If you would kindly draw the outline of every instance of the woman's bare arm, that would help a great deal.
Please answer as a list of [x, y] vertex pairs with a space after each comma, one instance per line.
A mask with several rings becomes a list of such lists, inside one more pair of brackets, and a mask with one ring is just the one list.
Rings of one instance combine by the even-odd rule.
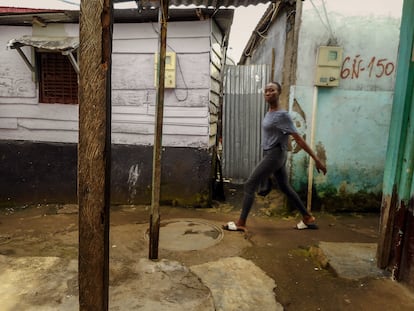
[[304, 150], [314, 159], [317, 171], [322, 171], [324, 175], [325, 175], [327, 171], [326, 166], [325, 164], [321, 162], [321, 161], [316, 155], [310, 147], [302, 137], [297, 133], [292, 133], [291, 135], [295, 140], [298, 145]]

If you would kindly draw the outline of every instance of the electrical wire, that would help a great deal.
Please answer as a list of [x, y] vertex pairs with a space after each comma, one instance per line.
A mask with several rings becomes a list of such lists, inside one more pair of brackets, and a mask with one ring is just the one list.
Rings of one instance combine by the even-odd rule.
[[310, 0], [310, 1], [322, 24], [326, 29], [328, 32], [330, 37], [329, 42], [333, 43], [331, 44], [336, 44], [337, 40], [333, 32], [329, 19], [326, 8], [325, 1], [323, 0], [321, 0], [323, 10], [326, 21], [323, 19], [318, 9], [314, 3], [313, 0]]
[[325, 16], [326, 20], [329, 30], [331, 38], [332, 44], [335, 44], [336, 46], [337, 40], [333, 33], [331, 25], [327, 12], [325, 2], [325, 0], [322, 0], [322, 3]]
[[[252, 37], [248, 43], [249, 46], [246, 49], [243, 53], [243, 57], [248, 57], [252, 56], [252, 51], [255, 49], [258, 37], [262, 38], [263, 39], [267, 39], [268, 36], [265, 35], [269, 29], [279, 10], [278, 10], [280, 2], [276, 3], [272, 3], [272, 8], [265, 17], [262, 18], [262, 20], [267, 20], [267, 22], [264, 26], [266, 27], [262, 30], [258, 29], [256, 29], [253, 33], [257, 35]], [[270, 18], [267, 17], [270, 16]]]
[[[186, 92], [184, 98], [179, 98], [177, 95], [177, 89], [174, 89], [174, 94], [177, 100], [180, 102], [187, 100], [189, 93], [188, 88], [181, 66], [178, 55], [177, 54], [175, 50], [167, 43], [167, 45], [171, 51], [175, 52], [176, 54], [176, 60], [177, 66], [181, 76]], [[159, 35], [159, 31], [155, 27], [153, 22], [151, 22], [151, 25], [154, 31], [157, 35]]]
[[58, 1], [72, 5], [78, 6], [78, 7], [80, 6], [80, 2], [78, 2], [78, 3], [66, 0], [58, 0]]
[[277, 11], [276, 4], [274, 3], [272, 3], [273, 9], [272, 7], [271, 17], [264, 30], [258, 31], [257, 32], [261, 37], [266, 38], [266, 36], [264, 36], [264, 33], [266, 33], [270, 27], [275, 17], [278, 10]]
[[326, 24], [319, 12], [317, 7], [315, 5], [313, 1], [314, 0], [310, 0], [310, 1], [312, 5], [315, 10], [316, 13], [320, 20], [323, 25], [328, 31], [329, 33], [329, 28]]

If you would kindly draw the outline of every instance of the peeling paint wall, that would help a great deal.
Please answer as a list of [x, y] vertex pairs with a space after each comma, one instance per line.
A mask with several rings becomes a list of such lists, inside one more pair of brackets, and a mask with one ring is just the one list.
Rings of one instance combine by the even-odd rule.
[[[76, 160], [73, 156], [78, 138], [78, 105], [39, 103], [39, 89], [33, 75], [17, 52], [6, 48], [8, 41], [25, 35], [42, 36], [78, 36], [78, 24], [49, 24], [44, 28], [28, 26], [22, 27], [0, 26], [0, 79], [0, 159], [0, 175], [9, 177], [0, 187], [0, 204], [19, 203], [39, 200], [43, 202], [73, 202], [76, 198]], [[163, 132], [163, 162], [162, 201], [186, 205], [207, 206], [211, 203], [211, 178], [213, 150], [215, 146], [218, 120], [218, 110], [221, 103], [221, 73], [223, 69], [224, 37], [213, 19], [192, 21], [170, 22], [168, 26], [167, 50], [176, 52], [176, 88], [165, 89]], [[114, 27], [113, 41], [112, 102], [113, 186], [112, 200], [117, 203], [149, 203], [150, 197], [152, 162], [152, 146], [154, 139], [154, 131], [156, 92], [155, 85], [154, 54], [158, 49], [157, 25], [152, 23], [116, 23]], [[51, 164], [60, 169], [51, 171], [50, 178], [36, 177], [36, 172], [46, 172]], [[22, 47], [29, 60], [33, 59], [32, 50], [27, 47]], [[20, 149], [29, 150], [28, 157], [15, 156], [21, 153]], [[26, 171], [13, 169], [27, 166], [32, 169]]]
[[[304, 1], [299, 37], [296, 85], [291, 86], [290, 101], [290, 108], [294, 116], [298, 111], [302, 111], [300, 118], [302, 126], [301, 130], [310, 142], [313, 104], [317, 107], [315, 118], [315, 150], [322, 151], [327, 163], [328, 172], [326, 176], [314, 174], [314, 205], [319, 205], [328, 210], [333, 209], [332, 202], [341, 210], [352, 210], [367, 209], [379, 211], [384, 167], [395, 80], [401, 16], [402, 0], [392, 2], [368, 0], [363, 2], [355, 1], [328, 0], [328, 1]], [[327, 45], [336, 41], [336, 45], [344, 47], [339, 87], [313, 87], [317, 50], [319, 46]], [[293, 153], [291, 174], [294, 186], [304, 194], [307, 190], [308, 176], [308, 159], [304, 152]]]
[[[77, 144], [67, 143], [17, 142], [0, 140], [0, 177], [0, 208], [18, 206], [25, 204], [50, 203], [77, 203]], [[161, 204], [175, 204], [189, 206], [208, 207], [210, 200], [209, 187], [210, 183], [211, 155], [203, 150], [194, 148], [172, 148], [168, 147], [163, 149], [161, 197]], [[113, 204], [150, 204], [151, 200], [152, 165], [152, 146], [128, 145], [112, 145], [111, 156], [111, 200]]]
[[[0, 52], [0, 139], [76, 143], [78, 138], [78, 105], [47, 104], [39, 103], [38, 86], [29, 70], [16, 50], [5, 48], [9, 40], [25, 35], [42, 36], [78, 36], [78, 24], [50, 24], [46, 27], [22, 27], [0, 26], [0, 45], [4, 47]], [[166, 89], [163, 136], [163, 145], [174, 147], [209, 148], [209, 110], [210, 86], [211, 20], [204, 21], [170, 22], [168, 32], [168, 50], [177, 52], [176, 80], [178, 85], [173, 89]], [[115, 24], [113, 37], [112, 112], [112, 142], [121, 144], [152, 145], [154, 137], [155, 104], [156, 90], [154, 84], [154, 54], [158, 48], [158, 36], [156, 26], [149, 23]], [[23, 51], [31, 61], [33, 56], [30, 48], [24, 47]]]

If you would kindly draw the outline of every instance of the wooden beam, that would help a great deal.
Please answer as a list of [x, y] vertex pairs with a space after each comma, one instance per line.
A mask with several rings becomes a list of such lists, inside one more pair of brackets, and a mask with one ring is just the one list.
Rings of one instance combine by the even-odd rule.
[[33, 66], [30, 62], [27, 57], [21, 49], [21, 47], [17, 46], [19, 47], [15, 47], [15, 48], [18, 52], [20, 56], [21, 56], [25, 63], [32, 72], [35, 72], [35, 66]]
[[269, 80], [270, 81], [274, 81], [275, 64], [275, 48], [272, 48], [272, 52], [271, 65], [271, 74]]
[[113, 0], [82, 0], [80, 6], [79, 89], [79, 133], [78, 156], [78, 193], [79, 215], [79, 302], [80, 310], [108, 310], [109, 260], [109, 219], [110, 197], [111, 125], [111, 68]]
[[65, 51], [61, 53], [63, 54], [61, 55], [63, 55], [67, 56], [75, 71], [79, 76], [79, 67], [75, 58], [73, 55], [72, 51]]

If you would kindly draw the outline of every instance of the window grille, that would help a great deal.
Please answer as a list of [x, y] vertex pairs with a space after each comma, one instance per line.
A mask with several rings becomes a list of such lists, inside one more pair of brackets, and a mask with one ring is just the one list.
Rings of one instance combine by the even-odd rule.
[[38, 52], [39, 70], [39, 88], [40, 94], [39, 98], [41, 103], [78, 104], [78, 86], [77, 75], [70, 62], [67, 56], [57, 53]]

